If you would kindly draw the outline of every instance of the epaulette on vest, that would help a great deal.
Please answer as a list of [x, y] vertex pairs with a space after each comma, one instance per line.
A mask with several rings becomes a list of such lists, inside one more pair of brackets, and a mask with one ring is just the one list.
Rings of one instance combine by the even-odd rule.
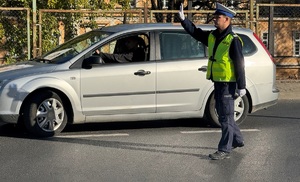
[[239, 38], [239, 39], [242, 44], [243, 47], [243, 41], [242, 40], [236, 33], [232, 32], [230, 34], [235, 38]]
[[230, 33], [233, 37], [238, 38], [239, 37], [236, 33], [232, 32]]

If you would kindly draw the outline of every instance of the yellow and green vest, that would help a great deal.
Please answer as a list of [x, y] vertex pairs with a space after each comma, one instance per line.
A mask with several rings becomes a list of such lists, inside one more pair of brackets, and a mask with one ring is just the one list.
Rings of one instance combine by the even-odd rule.
[[214, 57], [213, 56], [213, 51], [216, 40], [215, 36], [211, 33], [210, 34], [208, 38], [208, 46], [209, 58], [208, 62], [206, 78], [216, 82], [235, 82], [236, 80], [234, 67], [233, 62], [229, 56], [229, 51], [232, 40], [238, 35], [234, 34], [229, 34], [221, 41], [216, 50]]

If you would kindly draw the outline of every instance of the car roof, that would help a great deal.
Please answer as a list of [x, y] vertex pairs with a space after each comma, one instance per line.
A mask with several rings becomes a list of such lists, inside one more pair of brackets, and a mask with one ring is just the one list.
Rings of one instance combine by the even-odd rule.
[[[154, 30], [176, 30], [183, 29], [183, 28], [180, 23], [139, 23], [135, 24], [122, 24], [104, 27], [98, 30], [112, 32], [117, 33], [115, 32], [133, 31]], [[211, 30], [215, 29], [214, 25], [210, 24], [198, 24], [195, 26], [199, 27], [204, 30]], [[233, 26], [233, 31], [244, 32], [253, 32], [249, 29], [240, 27]]]

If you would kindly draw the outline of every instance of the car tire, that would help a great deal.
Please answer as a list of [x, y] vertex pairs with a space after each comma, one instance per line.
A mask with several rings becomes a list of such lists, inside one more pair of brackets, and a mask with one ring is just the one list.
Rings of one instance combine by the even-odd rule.
[[[237, 124], [238, 125], [239, 125], [244, 121], [248, 114], [249, 110], [249, 101], [247, 95], [244, 95], [246, 96], [236, 98], [235, 101], [234, 106], [235, 104], [234, 115], [235, 113], [234, 117]], [[206, 106], [205, 115], [208, 121], [212, 126], [219, 127], [221, 126], [218, 120], [218, 115], [215, 108], [215, 103], [214, 94], [211, 94], [211, 95], [208, 100], [208, 102]]]
[[55, 92], [49, 91], [45, 91], [37, 93], [33, 95], [26, 101], [24, 109], [23, 117], [26, 128], [30, 133], [38, 137], [50, 137], [55, 135], [61, 132], [65, 127], [67, 123], [67, 114], [62, 100]]

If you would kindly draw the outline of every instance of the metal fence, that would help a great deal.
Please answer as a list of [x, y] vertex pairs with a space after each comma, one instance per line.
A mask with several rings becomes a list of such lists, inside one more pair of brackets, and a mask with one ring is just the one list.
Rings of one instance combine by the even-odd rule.
[[273, 56], [277, 66], [277, 74], [279, 78], [286, 79], [298, 79], [300, 75], [300, 70], [299, 72], [300, 64], [300, 4], [257, 4], [256, 9], [256, 32], [260, 37], [267, 47]]
[[[89, 31], [95, 29], [105, 26], [109, 26], [118, 24], [133, 23], [140, 23], [144, 22], [143, 19], [142, 10], [134, 10], [120, 11], [122, 10], [107, 11], [97, 10], [99, 11], [81, 10], [50, 10], [43, 9], [39, 10], [38, 33], [38, 44], [34, 42], [34, 47], [38, 47], [35, 49], [33, 49], [33, 55], [40, 55], [50, 50], [60, 44], [74, 37]], [[37, 54], [35, 53], [37, 50]]]
[[[150, 16], [150, 22], [153, 23], [157, 23], [162, 22], [164, 23], [169, 22], [173, 23], [180, 22], [180, 20], [178, 16], [178, 10], [151, 10], [150, 12], [149, 10]], [[213, 15], [215, 11], [209, 10], [186, 10], [184, 12], [187, 17], [190, 15], [191, 19], [190, 20], [195, 23], [198, 24], [205, 24], [212, 23]], [[236, 10], [237, 14], [233, 20], [232, 19], [232, 24], [238, 26], [249, 28], [250, 28], [250, 11], [248, 10]]]
[[[71, 38], [97, 28], [105, 26], [128, 23], [150, 23], [171, 22], [169, 23], [179, 22], [178, 14], [178, 10], [150, 10], [146, 12], [141, 10], [115, 11], [107, 11], [67, 10], [40, 10], [39, 15], [38, 28], [39, 26], [38, 40], [39, 40], [36, 47], [34, 43], [33, 55], [40, 55]], [[193, 16], [192, 20], [196, 23], [210, 23], [211, 17], [214, 11], [206, 10], [197, 11], [198, 10], [184, 12], [188, 15], [190, 12]], [[249, 11], [238, 11], [235, 19], [233, 20], [233, 24], [245, 27], [249, 27]], [[38, 54], [34, 54], [36, 50]]]
[[[64, 10], [42, 9], [37, 12], [38, 21], [29, 21], [33, 19], [30, 14], [31, 9], [27, 8], [0, 8], [0, 60], [0, 64], [26, 60], [41, 55], [49, 50], [66, 41], [76, 36], [91, 30], [105, 26], [128, 23], [138, 23], [179, 22], [178, 15], [178, 10], [149, 10], [147, 6], [142, 9], [137, 9], [124, 11], [120, 10], [103, 11], [79, 10]], [[195, 23], [209, 23], [211, 16], [214, 11], [210, 10], [194, 10], [185, 12], [188, 16], [191, 15], [192, 19]], [[234, 24], [245, 27], [249, 27], [249, 11], [238, 11], [238, 18], [234, 19]]]
[[30, 52], [31, 48], [30, 39], [30, 8], [0, 8], [0, 64], [3, 64], [4, 62], [9, 63], [15, 62], [17, 60], [21, 60], [19, 61], [25, 60], [30, 58]]

